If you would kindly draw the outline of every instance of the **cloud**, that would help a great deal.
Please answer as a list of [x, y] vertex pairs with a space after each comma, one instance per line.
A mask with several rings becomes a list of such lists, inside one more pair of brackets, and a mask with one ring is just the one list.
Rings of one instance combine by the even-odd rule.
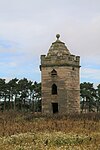
[[17, 42], [6, 39], [4, 39], [1, 35], [0, 40], [0, 53], [4, 53], [7, 52], [11, 53], [15, 53], [18, 48], [19, 48], [19, 44]]
[[[86, 68], [85, 67], [81, 69], [81, 78], [82, 82], [86, 82], [84, 81], [89, 82], [93, 82], [91, 83], [95, 82], [93, 83], [98, 83], [99, 80], [100, 82], [100, 75], [99, 77], [100, 71], [100, 69]], [[99, 82], [99, 84], [100, 84], [100, 83]]]
[[[56, 40], [55, 35], [60, 32], [61, 36], [61, 41], [64, 41], [72, 54], [79, 55], [81, 56], [82, 74], [81, 76], [82, 80], [90, 80], [95, 82], [100, 79], [99, 77], [100, 53], [100, 41], [99, 43], [100, 35], [100, 0], [86, 0], [82, 1], [78, 0], [77, 1], [73, 0], [68, 1], [64, 0], [43, 0], [39, 0], [35, 1], [31, 0], [12, 0], [6, 1], [8, 0], [0, 1], [0, 61], [2, 65], [0, 65], [0, 69], [3, 76], [7, 76], [8, 78], [11, 76], [25, 76], [32, 78], [34, 73], [34, 78], [39, 78], [39, 72], [34, 71], [39, 66], [40, 60], [40, 54], [46, 54], [52, 43]], [[96, 74], [95, 78], [93, 74]], [[91, 66], [89, 67], [86, 66]]]
[[2, 66], [2, 68], [5, 67], [9, 67], [7, 66], [12, 67], [16, 67], [18, 65], [14, 62], [2, 62], [1, 61], [0, 66]]

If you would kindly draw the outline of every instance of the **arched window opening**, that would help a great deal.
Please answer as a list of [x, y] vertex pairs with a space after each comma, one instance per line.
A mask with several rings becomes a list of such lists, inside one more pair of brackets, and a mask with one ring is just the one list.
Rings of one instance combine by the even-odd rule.
[[57, 88], [56, 84], [53, 84], [52, 87], [52, 95], [56, 95], [57, 93]]
[[57, 74], [57, 72], [54, 68], [51, 72], [52, 77], [53, 76], [56, 76]]

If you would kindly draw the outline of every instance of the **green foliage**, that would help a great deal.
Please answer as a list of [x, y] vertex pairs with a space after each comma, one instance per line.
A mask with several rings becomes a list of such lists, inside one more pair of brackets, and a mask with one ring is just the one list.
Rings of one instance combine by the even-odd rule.
[[41, 83], [34, 82], [34, 84], [32, 81], [28, 80], [25, 78], [18, 80], [20, 79], [14, 78], [16, 79], [13, 79], [6, 83], [5, 80], [6, 79], [0, 79], [0, 109], [3, 110], [10, 110], [12, 109], [20, 111], [40, 111], [41, 107], [40, 108], [41, 94]]
[[[19, 79], [15, 78], [6, 83], [5, 80], [0, 78], [0, 108], [2, 111], [9, 110], [13, 110], [24, 111], [33, 111], [40, 112], [41, 110], [41, 83], [33, 82], [25, 78], [21, 79]], [[97, 87], [97, 89], [96, 90], [93, 86], [93, 83], [85, 82], [80, 84], [80, 89], [81, 105], [81, 109], [83, 113], [83, 111], [94, 112], [92, 111], [100, 112], [100, 83]]]
[[99, 87], [98, 85], [98, 89], [96, 89], [93, 87], [93, 83], [91, 83], [87, 82], [89, 83], [86, 82], [82, 83], [80, 85], [80, 91], [81, 101], [81, 105], [82, 113], [84, 109], [90, 112], [97, 111], [98, 112], [99, 111], [98, 107], [100, 107], [100, 103], [98, 103], [98, 98], [100, 97], [99, 94]]

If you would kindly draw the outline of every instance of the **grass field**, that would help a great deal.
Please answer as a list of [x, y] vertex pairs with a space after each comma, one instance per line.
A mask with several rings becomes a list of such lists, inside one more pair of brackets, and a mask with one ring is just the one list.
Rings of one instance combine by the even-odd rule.
[[26, 114], [11, 112], [7, 112], [3, 113], [0, 113], [0, 150], [100, 150], [100, 114], [88, 114], [69, 117], [70, 116], [63, 116], [65, 117], [58, 116], [48, 117], [44, 117], [40, 115], [39, 116], [32, 114]]

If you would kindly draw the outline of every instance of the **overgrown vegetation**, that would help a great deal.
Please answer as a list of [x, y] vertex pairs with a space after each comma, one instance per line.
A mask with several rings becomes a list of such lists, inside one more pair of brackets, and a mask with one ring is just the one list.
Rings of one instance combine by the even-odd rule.
[[0, 150], [93, 150], [99, 150], [100, 148], [100, 113], [96, 114], [94, 113], [69, 116], [52, 116], [54, 117], [48, 116], [50, 117], [30, 113], [26, 113], [10, 112], [3, 112], [5, 113], [0, 113]]
[[42, 116], [40, 110], [41, 112], [41, 83], [34, 82], [30, 81], [25, 78], [20, 80], [15, 78], [9, 81], [10, 82], [5, 82], [5, 79], [0, 79], [0, 150], [93, 150], [100, 150], [100, 83], [97, 87], [97, 89], [94, 88], [92, 83], [87, 83], [85, 82], [80, 84], [80, 93], [81, 113], [80, 115], [66, 116], [57, 115], [49, 116]]

